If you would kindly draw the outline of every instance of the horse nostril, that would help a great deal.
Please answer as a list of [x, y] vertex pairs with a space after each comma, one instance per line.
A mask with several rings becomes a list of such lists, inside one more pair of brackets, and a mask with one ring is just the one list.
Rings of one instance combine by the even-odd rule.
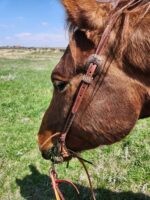
[[54, 87], [60, 92], [66, 91], [64, 90], [66, 89], [69, 82], [67, 81], [54, 80], [53, 83]]

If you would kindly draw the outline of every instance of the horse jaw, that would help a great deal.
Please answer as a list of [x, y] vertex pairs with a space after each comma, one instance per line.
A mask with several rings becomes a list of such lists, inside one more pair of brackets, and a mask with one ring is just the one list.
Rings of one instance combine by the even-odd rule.
[[101, 145], [105, 145], [112, 144], [119, 141], [129, 134], [132, 129], [139, 118], [142, 107], [144, 100], [145, 89], [142, 86], [135, 82], [130, 80], [127, 76], [124, 76], [122, 72], [118, 69], [113, 69], [113, 65], [111, 70], [109, 70], [108, 75], [103, 82], [101, 86], [95, 94], [91, 100], [91, 97], [93, 92], [93, 88], [89, 88], [86, 95], [87, 98], [85, 100], [76, 116], [75, 120], [66, 140], [67, 146], [75, 151], [80, 151], [89, 149], [94, 148]]

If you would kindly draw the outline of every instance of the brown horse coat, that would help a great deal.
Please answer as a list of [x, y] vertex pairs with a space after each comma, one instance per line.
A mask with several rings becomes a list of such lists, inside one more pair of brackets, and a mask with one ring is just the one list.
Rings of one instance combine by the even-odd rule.
[[[150, 4], [147, 0], [144, 4], [131, 9], [121, 14], [114, 28], [110, 35], [106, 50], [103, 55], [106, 65], [100, 69], [100, 71], [89, 88], [80, 109], [74, 121], [66, 141], [67, 147], [75, 151], [80, 151], [96, 147], [105, 144], [111, 144], [120, 140], [128, 134], [134, 126], [137, 120], [141, 118], [150, 116], [150, 58], [149, 54], [150, 50], [150, 14], [149, 10]], [[56, 132], [62, 131], [67, 115], [78, 87], [82, 79], [88, 57], [95, 52], [97, 45], [106, 26], [109, 14], [112, 8], [111, 4], [98, 3], [94, 0], [62, 0], [63, 5], [65, 6], [71, 31], [69, 44], [63, 56], [58, 64], [55, 68], [52, 74], [52, 81], [55, 87], [53, 97], [51, 103], [44, 116], [38, 136], [40, 149], [45, 158], [49, 158], [48, 150], [55, 146], [56, 139], [50, 137]], [[131, 0], [121, 0], [120, 6], [124, 5]]]

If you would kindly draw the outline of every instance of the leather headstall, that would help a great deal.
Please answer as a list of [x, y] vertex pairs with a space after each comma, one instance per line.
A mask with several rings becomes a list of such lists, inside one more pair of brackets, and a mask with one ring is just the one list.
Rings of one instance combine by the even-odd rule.
[[[135, 7], [138, 5], [143, 3], [143, 0], [131, 0], [126, 4], [120, 7], [119, 3], [123, 2], [121, 1], [123, 0], [115, 0], [116, 4], [115, 9], [114, 7], [115, 12], [112, 12], [109, 17], [108, 22], [104, 31], [101, 37], [101, 39], [97, 47], [95, 54], [91, 55], [88, 60], [86, 66], [87, 70], [85, 74], [82, 79], [80, 86], [79, 84], [78, 92], [75, 98], [75, 100], [66, 120], [66, 122], [63, 131], [59, 133], [59, 141], [58, 139], [59, 147], [59, 152], [61, 155], [63, 159], [68, 158], [74, 154], [76, 152], [74, 152], [66, 147], [66, 138], [68, 133], [70, 129], [76, 114], [78, 111], [82, 101], [89, 86], [92, 82], [94, 78], [96, 71], [96, 70], [100, 70], [104, 62], [103, 63], [104, 56], [103, 56], [107, 47], [108, 40], [112, 30], [116, 23], [119, 17], [123, 12], [128, 10], [129, 9], [134, 6]], [[96, 1], [106, 3], [114, 2], [114, 0], [98, 0]], [[116, 8], [118, 5], [119, 9], [117, 10]]]

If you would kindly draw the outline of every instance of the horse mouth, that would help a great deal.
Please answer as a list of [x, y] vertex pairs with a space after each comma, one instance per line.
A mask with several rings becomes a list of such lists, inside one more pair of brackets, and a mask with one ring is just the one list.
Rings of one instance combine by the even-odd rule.
[[64, 158], [61, 156], [52, 156], [51, 155], [50, 160], [53, 164], [58, 164], [64, 162]]
[[67, 157], [65, 158], [62, 156], [54, 156], [56, 157], [51, 157], [50, 160], [53, 164], [58, 164], [69, 161], [72, 159], [72, 156]]
[[53, 164], [57, 164], [62, 163], [68, 161], [69, 161], [73, 158], [72, 157], [69, 153], [67, 157], [66, 155], [65, 158], [62, 154], [58, 145], [57, 145], [55, 146], [54, 146], [50, 149], [46, 151], [43, 151], [42, 154], [43, 158], [47, 160], [50, 160]]

